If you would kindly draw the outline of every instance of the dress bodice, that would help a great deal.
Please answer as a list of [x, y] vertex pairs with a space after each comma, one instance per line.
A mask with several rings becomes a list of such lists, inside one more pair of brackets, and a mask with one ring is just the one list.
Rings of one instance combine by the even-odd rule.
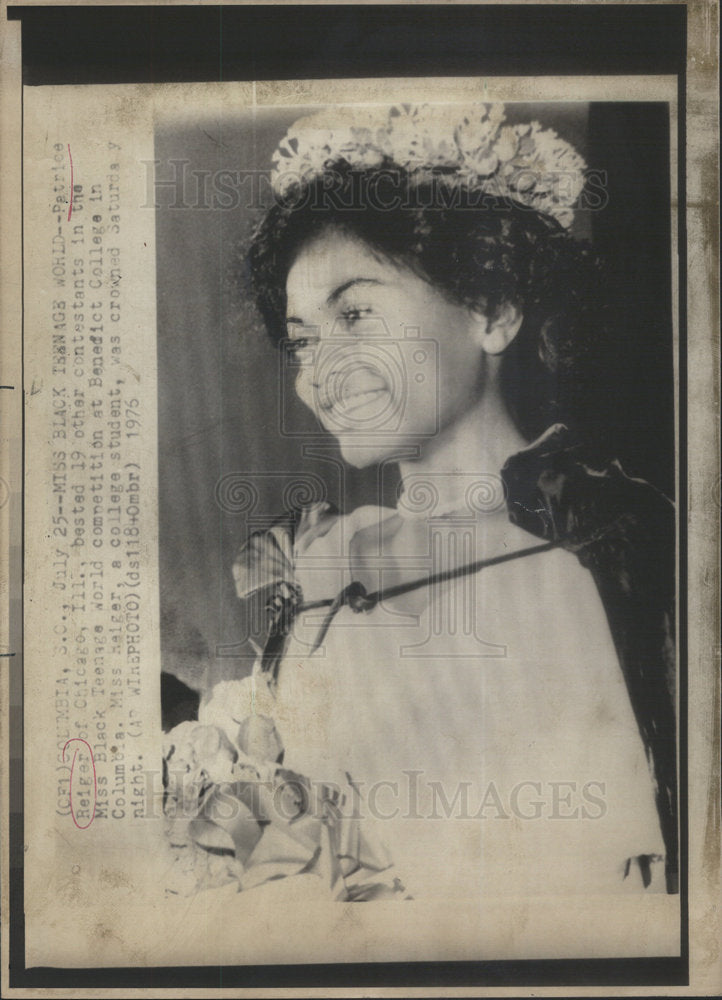
[[[626, 875], [630, 857], [664, 855], [649, 768], [601, 601], [590, 573], [567, 551], [558, 549], [501, 564], [428, 590], [422, 607], [382, 601], [366, 615], [342, 607], [317, 651], [310, 653], [324, 614], [318, 610], [298, 615], [279, 673], [276, 715], [286, 749], [285, 764], [316, 780], [333, 781], [348, 773], [360, 791], [358, 803], [388, 845], [412, 895], [439, 897], [636, 890], [641, 883]], [[296, 560], [295, 573], [307, 602], [334, 595], [354, 579], [354, 541], [375, 524], [386, 537], [394, 511], [367, 507], [335, 520], [327, 531], [317, 534]], [[430, 525], [430, 560], [435, 547], [463, 546], [466, 527], [440, 522]], [[523, 547], [527, 534], [507, 521], [503, 545]], [[382, 549], [378, 554], [379, 580], [398, 570]], [[424, 576], [433, 568], [421, 559], [415, 575]]]

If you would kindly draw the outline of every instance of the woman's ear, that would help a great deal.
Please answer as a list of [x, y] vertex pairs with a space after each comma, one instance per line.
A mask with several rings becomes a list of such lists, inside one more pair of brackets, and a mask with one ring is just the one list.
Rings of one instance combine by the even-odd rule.
[[479, 345], [487, 354], [496, 355], [503, 353], [516, 336], [523, 322], [523, 313], [519, 307], [509, 302], [503, 302], [492, 319], [477, 310], [473, 314], [477, 323]]

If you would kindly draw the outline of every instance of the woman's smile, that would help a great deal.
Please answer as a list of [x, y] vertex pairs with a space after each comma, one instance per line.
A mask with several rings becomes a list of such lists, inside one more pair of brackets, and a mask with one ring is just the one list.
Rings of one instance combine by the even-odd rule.
[[455, 304], [410, 269], [379, 257], [365, 243], [342, 232], [329, 230], [302, 248], [288, 273], [287, 292], [289, 338], [297, 361], [296, 392], [338, 442], [344, 456], [352, 465], [363, 466], [391, 459], [432, 438], [477, 404], [483, 353], [474, 334], [477, 321], [466, 307]]
[[372, 402], [381, 401], [380, 413], [385, 408], [384, 401], [389, 395], [389, 387], [381, 372], [362, 362], [357, 362], [351, 353], [344, 366], [337, 370], [332, 370], [320, 384], [314, 383], [317, 393], [317, 402], [321, 418], [330, 411], [333, 416], [338, 415], [347, 417], [360, 410], [367, 410]]
[[334, 403], [332, 408], [339, 412], [348, 415], [367, 408], [372, 403], [378, 401], [380, 397], [386, 394], [386, 390], [382, 388], [362, 391], [360, 391], [348, 394], [344, 394], [339, 403]]

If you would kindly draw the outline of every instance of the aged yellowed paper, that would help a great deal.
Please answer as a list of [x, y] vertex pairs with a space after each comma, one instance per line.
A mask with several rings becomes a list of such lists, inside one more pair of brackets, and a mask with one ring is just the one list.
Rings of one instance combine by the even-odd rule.
[[[24, 510], [4, 504], [14, 577], [22, 548], [24, 900], [25, 964], [53, 969], [592, 959], [673, 959], [686, 954], [687, 900], [693, 975], [700, 991], [714, 992], [716, 962], [707, 939], [718, 881], [713, 683], [708, 622], [718, 590], [708, 551], [715, 518], [715, 426], [708, 418], [715, 302], [709, 180], [715, 168], [703, 130], [710, 106], [687, 105], [687, 275], [678, 275], [679, 93], [675, 77], [608, 77], [324, 80], [24, 87], [22, 97], [22, 218], [22, 318], [22, 369], [16, 336], [4, 340], [12, 382], [23, 380], [22, 439], [15, 395], [6, 492], [17, 495], [21, 469]], [[308, 703], [305, 679], [275, 690], [277, 731], [295, 733], [271, 771], [257, 770], [251, 784], [270, 793], [270, 806], [243, 797], [259, 736], [248, 719], [267, 719], [265, 680], [250, 683], [250, 712], [240, 709], [240, 683], [270, 655], [226, 595], [245, 597], [238, 560], [229, 549], [216, 576], [212, 533], [242, 543], [250, 531], [267, 530], [295, 489], [307, 507], [337, 490], [350, 519], [312, 533], [300, 564], [304, 598], [334, 599], [349, 583], [335, 537], [393, 523], [350, 512], [349, 496], [367, 497], [368, 484], [349, 473], [376, 444], [367, 436], [366, 395], [395, 389], [357, 383], [336, 327], [327, 340], [341, 403], [318, 404], [322, 429], [301, 421], [286, 378], [295, 361], [275, 360], [251, 311], [246, 261], [252, 230], [278, 192], [270, 185], [271, 155], [298, 119], [324, 109], [361, 124], [383, 107], [436, 109], [431, 125], [409, 120], [410, 139], [441, 160], [450, 154], [437, 138], [449, 124], [457, 145], [470, 108], [504, 108], [521, 157], [528, 119], [541, 119], [540, 133], [582, 145], [591, 170], [597, 110], [626, 105], [658, 117], [669, 138], [668, 153], [657, 151], [668, 186], [668, 312], [673, 387], [661, 405], [676, 430], [677, 450], [665, 456], [675, 477], [683, 450], [690, 470], [689, 526], [677, 523], [677, 551], [687, 551], [689, 595], [677, 593], [677, 615], [690, 612], [681, 659], [689, 665], [673, 707], [690, 715], [678, 762], [689, 798], [682, 820], [689, 894], [675, 892], [658, 793], [647, 777], [643, 746], [621, 682], [607, 691], [592, 673], [587, 762], [570, 739], [580, 723], [552, 691], [567, 689], [582, 707], [590, 692], [574, 688], [562, 662], [573, 646], [536, 641], [553, 667], [527, 712], [513, 691], [514, 633], [500, 600], [489, 604], [504, 628], [474, 618], [469, 633], [486, 670], [500, 660], [508, 668], [506, 686], [488, 675], [482, 698], [498, 707], [483, 751], [506, 778], [470, 786], [458, 747], [444, 758], [465, 709], [429, 680], [405, 717], [403, 689], [383, 679], [368, 704], [361, 690], [333, 731], [335, 679], [349, 654], [371, 669], [393, 639], [399, 677], [409, 662], [463, 671], [471, 656], [442, 619], [468, 605], [430, 601], [441, 631], [410, 605], [334, 609], [335, 625], [312, 608], [283, 654], [307, 671], [318, 648], [324, 682]], [[488, 556], [489, 513], [498, 514], [497, 471], [464, 464], [417, 481], [407, 474], [397, 509], [411, 508], [418, 485], [435, 489], [434, 543]], [[402, 386], [401, 420], [444, 342], [425, 335], [423, 309], [419, 321], [401, 314], [410, 348], [374, 341], [363, 367]], [[473, 562], [469, 556], [426, 562], [412, 546], [421, 522], [414, 509], [373, 568], [379, 591]], [[286, 284], [291, 326], [314, 327], [312, 292], [357, 245], [341, 242], [304, 262]], [[303, 133], [287, 147], [289, 176], [328, 169], [317, 149], [370, 157], [380, 139], [324, 131], [323, 119], [305, 154]], [[295, 834], [294, 822], [334, 788], [345, 847]], [[586, 578], [572, 576], [559, 601], [578, 590], [588, 662], [614, 662], [614, 648], [581, 594]], [[348, 733], [348, 760], [376, 779], [334, 784], [331, 751]], [[592, 234], [604, 181], [586, 175], [587, 204], [573, 222], [579, 240]], [[361, 752], [353, 717], [385, 755], [402, 743], [419, 748], [386, 769]], [[379, 466], [404, 459], [392, 404], [384, 411]], [[19, 270], [3, 247], [4, 317], [17, 326]], [[405, 809], [393, 836], [402, 853], [388, 866], [363, 822], [370, 817], [383, 834]], [[478, 872], [459, 845], [479, 836], [489, 892], [466, 891]], [[606, 847], [620, 853], [618, 883], [592, 874]], [[190, 816], [170, 808], [174, 794], [185, 804], [190, 773], [204, 805]], [[565, 575], [561, 568], [549, 577], [499, 577], [498, 594]], [[471, 536], [459, 507], [459, 482], [480, 507]], [[538, 752], [517, 758], [511, 748], [527, 739], [547, 762], [523, 771]], [[613, 718], [616, 744], [595, 733], [602, 709]], [[410, 775], [419, 775], [432, 803], [422, 817]], [[687, 288], [686, 349], [680, 354], [680, 286]], [[442, 365], [434, 370], [438, 421], [445, 421]], [[567, 225], [563, 184], [546, 213]], [[498, 123], [493, 154], [502, 165], [510, 135]], [[439, 771], [417, 768], [436, 738]], [[382, 307], [361, 297], [347, 311], [381, 314]], [[340, 441], [345, 465], [327, 451], [328, 431]], [[364, 272], [359, 285], [382, 284], [388, 271]], [[243, 373], [241, 397], [233, 402], [229, 374]], [[545, 710], [560, 739], [543, 744]], [[379, 477], [379, 509], [387, 505], [391, 487]], [[435, 736], [430, 699], [446, 720]], [[242, 354], [224, 338], [240, 326]], [[524, 868], [528, 843], [546, 845]], [[489, 147], [475, 177], [491, 172]], [[299, 788], [311, 796], [297, 815]], [[695, 566], [713, 574], [703, 586]], [[512, 199], [525, 204], [523, 182]]]

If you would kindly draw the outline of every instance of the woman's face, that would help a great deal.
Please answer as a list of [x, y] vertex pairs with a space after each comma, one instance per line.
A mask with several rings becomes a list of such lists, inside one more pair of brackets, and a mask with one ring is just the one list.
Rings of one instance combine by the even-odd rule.
[[296, 390], [302, 401], [313, 411], [324, 428], [337, 438], [344, 458], [356, 468], [399, 458], [421, 457], [427, 443], [466, 413], [478, 400], [482, 378], [483, 352], [479, 337], [480, 315], [447, 300], [439, 291], [406, 268], [377, 257], [365, 243], [339, 231], [329, 230], [302, 248], [287, 277], [288, 333]]

